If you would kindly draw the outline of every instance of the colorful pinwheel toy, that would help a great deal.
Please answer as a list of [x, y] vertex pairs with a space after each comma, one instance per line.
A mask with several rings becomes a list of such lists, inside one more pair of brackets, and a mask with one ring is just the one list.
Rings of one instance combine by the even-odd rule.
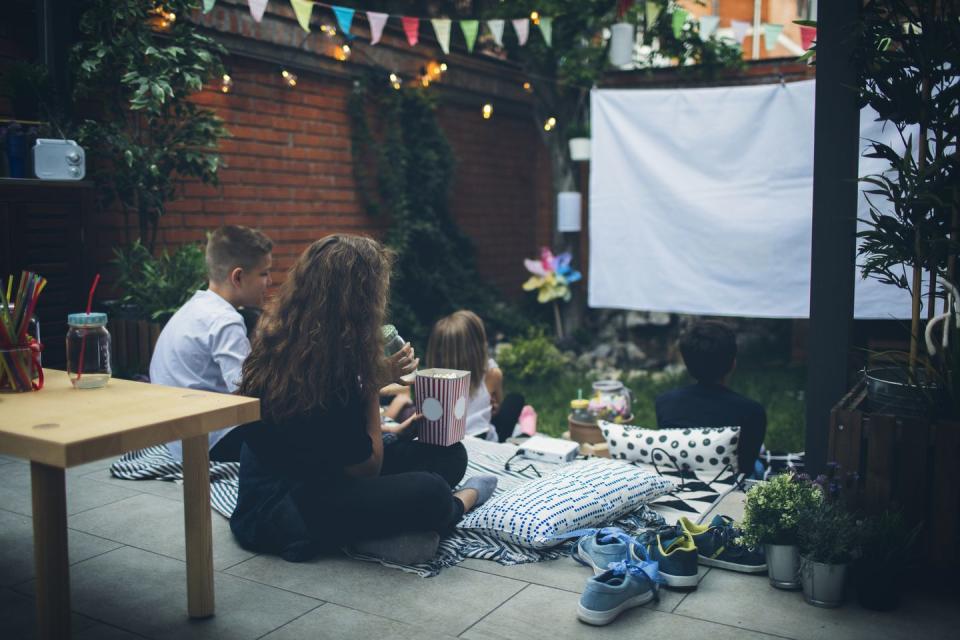
[[570, 284], [581, 279], [581, 274], [570, 266], [571, 256], [568, 251], [555, 256], [548, 247], [542, 247], [540, 260], [524, 260], [525, 267], [533, 274], [522, 286], [525, 291], [538, 290], [537, 302], [544, 303], [558, 300], [569, 301], [571, 297]]

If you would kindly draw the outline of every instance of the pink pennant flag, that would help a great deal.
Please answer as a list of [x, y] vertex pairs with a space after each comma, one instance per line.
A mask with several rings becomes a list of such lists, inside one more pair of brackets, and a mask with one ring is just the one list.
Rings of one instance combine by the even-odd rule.
[[520, 46], [524, 46], [526, 44], [529, 34], [529, 18], [521, 18], [519, 19], [513, 19], [512, 23], [517, 35]]
[[738, 44], [742, 44], [751, 25], [749, 22], [737, 20], [731, 20], [731, 26], [735, 39]]
[[380, 41], [384, 27], [388, 19], [388, 14], [376, 12], [366, 11], [371, 33], [371, 45], [375, 45]]
[[800, 26], [801, 41], [802, 47], [805, 51], [810, 49], [816, 39], [817, 29], [816, 27], [804, 26]]
[[419, 38], [419, 18], [404, 16], [400, 18], [410, 46], [416, 46]]
[[268, 2], [268, 0], [248, 0], [249, 9], [252, 16], [256, 22], [261, 22]]

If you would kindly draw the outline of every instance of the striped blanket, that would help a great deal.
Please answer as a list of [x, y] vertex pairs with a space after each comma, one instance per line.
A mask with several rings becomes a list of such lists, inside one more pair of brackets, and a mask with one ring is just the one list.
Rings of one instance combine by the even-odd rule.
[[[372, 561], [427, 577], [437, 575], [443, 568], [455, 565], [466, 558], [487, 559], [506, 565], [511, 565], [553, 559], [569, 554], [572, 543], [546, 550], [536, 550], [510, 544], [488, 535], [458, 529], [441, 541], [438, 553], [431, 562], [419, 565], [399, 565], [344, 550], [350, 557]], [[736, 488], [733, 475], [709, 482], [687, 471], [682, 478], [679, 473], [660, 469], [662, 474], [672, 479], [680, 490], [644, 506], [613, 524], [633, 533], [667, 522], [673, 524], [681, 515], [696, 521], [703, 521], [720, 498]], [[514, 445], [494, 443], [474, 438], [466, 438], [464, 443], [468, 451], [468, 465], [466, 477], [489, 473], [498, 477], [498, 492], [507, 491], [537, 476], [531, 467], [513, 463], [510, 471], [505, 470], [505, 462], [517, 451]], [[159, 446], [128, 453], [111, 465], [111, 474], [118, 478], [132, 480], [153, 479], [182, 482], [182, 466], [170, 456], [165, 447]], [[210, 463], [211, 501], [213, 509], [229, 519], [237, 503], [239, 463]], [[541, 473], [549, 472], [554, 466], [538, 462], [536, 468]]]

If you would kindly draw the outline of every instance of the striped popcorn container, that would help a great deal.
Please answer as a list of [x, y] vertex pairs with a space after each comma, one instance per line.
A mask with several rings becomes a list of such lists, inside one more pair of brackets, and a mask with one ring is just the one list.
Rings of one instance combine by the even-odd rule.
[[470, 388], [470, 371], [434, 368], [417, 371], [415, 381], [415, 395], [417, 410], [424, 415], [419, 432], [419, 440], [425, 443], [443, 446], [449, 446], [462, 440], [465, 436], [466, 418], [466, 409]]

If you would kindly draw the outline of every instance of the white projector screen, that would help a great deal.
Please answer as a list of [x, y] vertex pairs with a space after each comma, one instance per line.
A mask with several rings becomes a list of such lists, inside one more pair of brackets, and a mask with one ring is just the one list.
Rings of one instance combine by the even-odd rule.
[[[815, 80], [784, 84], [680, 90], [594, 90], [591, 95], [592, 148], [589, 213], [590, 251], [588, 302], [593, 307], [752, 317], [808, 318], [809, 302]], [[910, 317], [910, 302], [907, 293], [872, 279], [864, 280], [857, 275], [855, 317], [882, 319]], [[893, 127], [884, 131], [871, 112], [860, 119], [864, 147], [869, 139], [892, 140]], [[860, 176], [882, 170], [883, 162], [861, 158]], [[858, 217], [865, 218], [868, 210], [861, 193]]]

